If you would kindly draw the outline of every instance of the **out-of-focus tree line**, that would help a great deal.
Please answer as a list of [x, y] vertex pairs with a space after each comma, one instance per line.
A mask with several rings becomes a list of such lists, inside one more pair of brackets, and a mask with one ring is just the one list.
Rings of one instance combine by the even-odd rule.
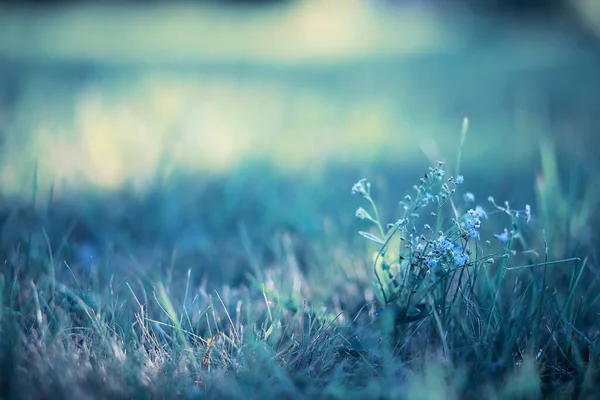
[[[530, 13], [544, 15], [564, 11], [570, 8], [573, 0], [434, 0], [364, 0], [379, 3], [387, 3], [391, 5], [404, 5], [425, 4], [432, 7], [453, 5], [469, 7], [475, 10], [494, 13]], [[82, 3], [110, 3], [114, 4], [123, 3], [133, 4], [138, 3], [146, 3], [149, 1], [143, 0], [23, 0], [0, 0], [0, 3], [25, 5], [23, 4], [42, 5], [51, 3], [55, 4]], [[296, 0], [196, 0], [195, 3], [233, 5], [254, 5], [258, 6], [292, 2]], [[152, 0], [155, 2], [163, 2], [166, 0]]]
[[[484, 17], [501, 17], [518, 20], [523, 19], [535, 19], [540, 20], [551, 19], [570, 23], [574, 26], [593, 32], [599, 37], [600, 27], [600, 1], [596, 0], [363, 0], [367, 3], [393, 7], [419, 6], [417, 7], [444, 8], [461, 9], [466, 12], [480, 15]], [[0, 0], [0, 4], [6, 4], [18, 6], [39, 6], [46, 7], [54, 5], [92, 4], [129, 5], [155, 3], [168, 3], [168, 0]], [[255, 8], [275, 6], [297, 2], [301, 0], [191, 0], [190, 4], [234, 7]]]

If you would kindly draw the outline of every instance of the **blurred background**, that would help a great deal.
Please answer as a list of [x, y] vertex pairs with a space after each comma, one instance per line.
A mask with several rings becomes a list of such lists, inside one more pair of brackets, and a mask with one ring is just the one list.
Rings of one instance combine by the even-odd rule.
[[[195, 1], [0, 1], [0, 174], [2, 249], [7, 251], [23, 238], [60, 250], [61, 256], [89, 269], [106, 258], [151, 266], [179, 265], [210, 271], [211, 279], [231, 282], [249, 270], [253, 253], [265, 266], [291, 245], [301, 264], [310, 264], [311, 245], [352, 244], [358, 227], [353, 215], [358, 201], [349, 195], [353, 182], [365, 176], [372, 180], [387, 219], [394, 220], [397, 204], [432, 162], [445, 159], [453, 169], [463, 117], [469, 117], [470, 129], [461, 169], [469, 186], [483, 201], [488, 195], [520, 203], [542, 201], [544, 156], [553, 158], [557, 176], [549, 177], [571, 188], [574, 203], [562, 209], [565, 220], [584, 195], [568, 185], [578, 179], [586, 189], [599, 170], [597, 152], [600, 106], [600, 1], [588, 0], [211, 0]], [[596, 192], [586, 197], [586, 207], [597, 204]], [[579, 235], [590, 240], [591, 230], [585, 214], [586, 233]], [[546, 210], [559, 209], [547, 201]]]

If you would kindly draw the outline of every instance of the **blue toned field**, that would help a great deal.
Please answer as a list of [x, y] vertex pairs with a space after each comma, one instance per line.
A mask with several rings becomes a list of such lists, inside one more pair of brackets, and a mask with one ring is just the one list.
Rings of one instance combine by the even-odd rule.
[[600, 110], [600, 31], [593, 2], [572, 1], [573, 18], [486, 13], [457, 0], [457, 8], [420, 2], [349, 1], [284, 1], [273, 5], [194, 4], [72, 3], [52, 6], [0, 5], [0, 399], [176, 398], [471, 399], [593, 399], [599, 387], [600, 287], [597, 247], [600, 166], [596, 155]]

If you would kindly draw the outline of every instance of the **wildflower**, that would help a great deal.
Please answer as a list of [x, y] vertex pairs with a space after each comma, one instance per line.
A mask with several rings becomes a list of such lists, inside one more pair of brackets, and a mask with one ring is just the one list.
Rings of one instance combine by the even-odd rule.
[[440, 236], [437, 240], [435, 245], [438, 250], [441, 250], [445, 245], [446, 240], [445, 239], [443, 236]]
[[420, 252], [423, 251], [424, 247], [422, 243], [418, 243], [416, 246], [416, 251]]
[[507, 230], [505, 227], [504, 232], [503, 232], [499, 234], [494, 234], [494, 236], [502, 242], [504, 243], [508, 242], [509, 238], [509, 235]]
[[433, 268], [437, 266], [439, 261], [438, 260], [437, 258], [433, 257], [429, 256], [431, 257], [426, 258], [425, 263], [426, 264], [428, 268]]
[[488, 219], [488, 215], [485, 211], [481, 206], [477, 206], [475, 209], [476, 216], [480, 218]]
[[403, 225], [407, 223], [407, 219], [403, 218], [401, 218], [396, 221], [395, 225], [399, 225], [397, 226]]
[[469, 232], [469, 237], [473, 239], [478, 239], [480, 236], [479, 232], [475, 229], [470, 229]]
[[456, 179], [455, 180], [457, 184], [462, 184], [464, 181], [464, 176], [462, 175], [457, 175]]
[[370, 183], [367, 179], [363, 178], [353, 185], [351, 193], [354, 194], [358, 193], [364, 197], [366, 197], [369, 195]]
[[445, 175], [445, 171], [441, 168], [437, 170], [437, 174], [440, 179], [442, 179]]
[[464, 196], [466, 201], [470, 202], [474, 202], [475, 201], [475, 197], [473, 193], [469, 192], [466, 192]]
[[464, 253], [457, 256], [455, 256], [455, 265], [458, 266], [464, 266], [468, 261], [468, 256]]
[[467, 229], [479, 228], [480, 226], [480, 221], [479, 217], [475, 216], [471, 216], [473, 217], [468, 217], [464, 222]]
[[456, 257], [464, 252], [464, 251], [463, 247], [457, 244], [453, 244], [452, 253], [454, 257]]
[[366, 211], [361, 207], [356, 210], [355, 217], [361, 220], [362, 220], [368, 217], [368, 215]]
[[428, 193], [425, 194], [427, 201], [433, 202], [434, 200], [434, 196], [432, 194]]
[[453, 246], [453, 244], [442, 235], [437, 239], [436, 248], [436, 249], [440, 251], [451, 250]]

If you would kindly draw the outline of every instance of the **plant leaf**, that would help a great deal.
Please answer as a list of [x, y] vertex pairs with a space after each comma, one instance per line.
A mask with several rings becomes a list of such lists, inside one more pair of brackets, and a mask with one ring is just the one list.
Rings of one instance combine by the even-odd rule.
[[384, 242], [380, 239], [374, 235], [370, 233], [362, 231], [357, 232], [362, 236], [381, 245], [384, 245]]

